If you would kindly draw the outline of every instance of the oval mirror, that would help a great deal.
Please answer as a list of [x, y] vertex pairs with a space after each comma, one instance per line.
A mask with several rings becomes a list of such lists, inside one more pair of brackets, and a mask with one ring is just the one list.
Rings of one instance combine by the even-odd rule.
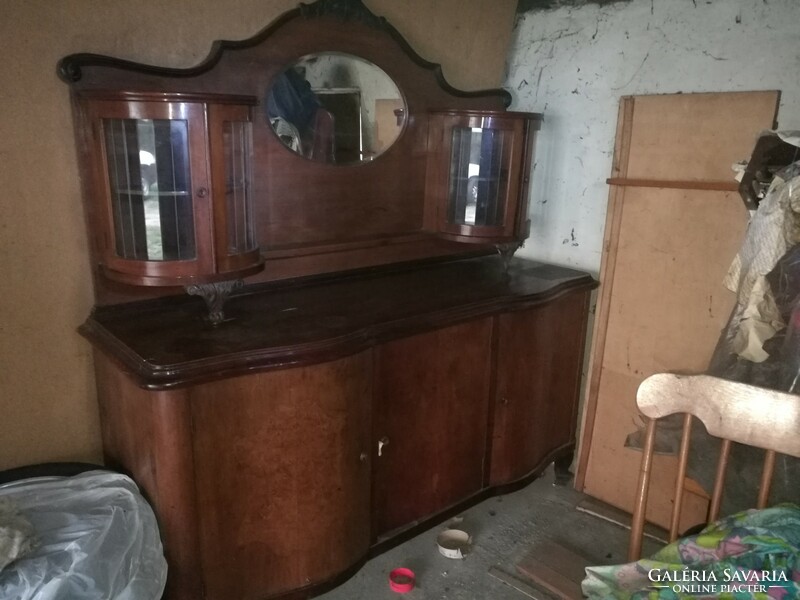
[[371, 161], [389, 148], [400, 135], [407, 111], [401, 92], [391, 78], [379, 67], [361, 58], [343, 53], [325, 52], [303, 56], [283, 71], [272, 81], [264, 103], [266, 113], [273, 130], [283, 144], [298, 154], [317, 161], [340, 164], [356, 164]]

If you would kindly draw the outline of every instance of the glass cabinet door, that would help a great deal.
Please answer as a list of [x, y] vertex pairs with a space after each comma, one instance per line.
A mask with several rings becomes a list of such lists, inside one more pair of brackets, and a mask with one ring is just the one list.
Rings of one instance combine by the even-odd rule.
[[135, 285], [184, 285], [236, 279], [260, 271], [263, 267], [258, 248], [253, 212], [251, 107], [255, 98], [183, 94], [86, 92], [81, 98], [86, 117], [91, 121], [94, 143], [91, 165], [92, 215], [104, 274], [112, 279]]
[[187, 120], [148, 119], [103, 119], [103, 126], [116, 255], [124, 259], [159, 261], [192, 260], [196, 259], [196, 250], [188, 137]]
[[503, 130], [466, 127], [457, 127], [452, 130], [450, 170], [447, 210], [447, 222], [452, 224], [474, 226], [502, 226], [508, 197], [508, 184], [510, 157], [514, 137], [510, 132]]
[[209, 143], [212, 160], [212, 184], [214, 199], [215, 240], [217, 251], [216, 262], [218, 270], [222, 272], [236, 269], [259, 260], [259, 252], [255, 228], [252, 170], [253, 152], [251, 110], [249, 106], [219, 104], [209, 106]]
[[485, 111], [449, 111], [431, 113], [429, 135], [429, 170], [427, 192], [437, 206], [437, 230], [441, 236], [459, 241], [502, 244], [520, 242], [527, 236], [527, 198], [529, 171], [535, 133], [541, 119], [540, 115], [524, 113]]

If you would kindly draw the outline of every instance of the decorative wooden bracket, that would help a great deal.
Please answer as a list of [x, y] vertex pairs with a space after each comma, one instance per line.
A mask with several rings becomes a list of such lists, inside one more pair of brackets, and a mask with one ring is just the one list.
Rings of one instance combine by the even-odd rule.
[[223, 322], [225, 318], [223, 308], [224, 304], [232, 292], [244, 286], [243, 280], [237, 280], [185, 286], [186, 292], [190, 295], [202, 297], [205, 302], [209, 312], [207, 319], [212, 325], [216, 326]]

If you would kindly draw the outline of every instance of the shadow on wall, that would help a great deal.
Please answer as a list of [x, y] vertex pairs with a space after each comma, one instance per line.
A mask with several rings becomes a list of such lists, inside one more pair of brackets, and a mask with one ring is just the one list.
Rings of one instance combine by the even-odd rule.
[[579, 6], [587, 4], [593, 4], [604, 5], [624, 1], [630, 2], [632, 0], [518, 0], [517, 13], [525, 13], [525, 12], [558, 8], [564, 6]]

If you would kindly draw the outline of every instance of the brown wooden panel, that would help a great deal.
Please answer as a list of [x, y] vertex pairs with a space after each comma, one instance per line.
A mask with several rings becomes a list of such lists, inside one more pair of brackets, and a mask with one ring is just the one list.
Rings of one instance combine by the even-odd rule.
[[[624, 447], [627, 435], [636, 429], [635, 391], [642, 380], [655, 371], [704, 371], [735, 299], [720, 283], [740, 244], [748, 216], [737, 194], [725, 191], [615, 187], [607, 223], [611, 228], [604, 243], [603, 276], [596, 326], [581, 455], [580, 478], [584, 491], [612, 505], [631, 511], [641, 453]], [[773, 125], [779, 92], [745, 92], [634, 97], [623, 99], [612, 177], [684, 181], [719, 181], [731, 178], [730, 163], [749, 157], [758, 132]], [[673, 456], [657, 456], [649, 518], [662, 526], [668, 523], [677, 460]], [[687, 519], [704, 514], [707, 501], [696, 483], [685, 496]]]
[[606, 183], [613, 186], [632, 187], [646, 187], [680, 189], [701, 190], [730, 191], [738, 191], [739, 187], [739, 183], [734, 180], [728, 181], [703, 181], [697, 180], [691, 181], [669, 180], [645, 179], [607, 178]]
[[198, 506], [203, 516], [199, 538], [208, 600], [259, 598], [323, 582], [365, 557], [369, 543], [369, 404], [371, 396], [371, 352], [366, 352], [330, 363], [236, 378], [199, 386], [191, 391]]
[[129, 474], [141, 488], [156, 513], [169, 569], [166, 594], [171, 600], [195, 600], [202, 596], [202, 581], [197, 540], [197, 518], [192, 460], [190, 415], [185, 391], [149, 392], [136, 386], [126, 373], [102, 353], [95, 351], [94, 356], [102, 426], [103, 447], [106, 464]]
[[633, 179], [645, 179], [719, 181], [733, 181], [730, 164], [749, 158], [760, 129], [772, 128], [777, 114], [779, 91], [755, 92], [683, 94], [636, 96], [627, 172], [626, 177]]
[[575, 441], [578, 398], [588, 307], [588, 292], [579, 292], [565, 297], [556, 302], [525, 311], [508, 313], [498, 317], [497, 381], [493, 408], [494, 418], [491, 453], [490, 485], [501, 485], [523, 478], [539, 466], [551, 452]]
[[[614, 398], [614, 403], [604, 402], [598, 411], [595, 423], [595, 435], [587, 467], [585, 493], [632, 514], [642, 454], [640, 450], [625, 447], [627, 436], [636, 430], [638, 421], [635, 403], [636, 391], [641, 381], [642, 375], [620, 373], [612, 369], [603, 369], [599, 392], [601, 399]], [[678, 464], [677, 456], [657, 455], [653, 458], [653, 471], [647, 508], [648, 520], [663, 527], [668, 527], [673, 503], [673, 495]], [[708, 506], [708, 495], [696, 484], [687, 479], [687, 486], [683, 496], [683, 520], [680, 525], [681, 531], [704, 521]]]
[[[721, 283], [743, 236], [747, 221], [747, 213], [736, 192], [627, 188], [621, 224], [612, 297], [607, 324], [607, 338], [597, 390], [598, 402], [593, 429], [592, 451], [587, 464], [586, 492], [612, 505], [631, 511], [641, 453], [625, 447], [625, 440], [636, 428], [638, 412], [635, 405], [635, 394], [640, 381], [654, 372], [669, 370], [700, 373], [706, 369], [720, 332], [730, 314], [735, 298]], [[649, 519], [662, 526], [668, 525], [677, 466], [676, 456], [656, 457], [658, 471], [652, 481]], [[689, 503], [696, 509], [685, 518], [702, 520], [705, 510], [702, 501]]]
[[749, 216], [736, 192], [664, 190], [633, 188], [626, 191], [614, 282], [613, 308], [609, 314], [608, 329], [610, 337], [605, 349], [603, 366], [620, 373], [641, 375], [641, 379], [654, 372], [675, 369], [701, 371], [706, 368], [721, 330], [730, 314], [735, 298], [721, 283], [741, 243]]
[[592, 565], [592, 561], [557, 542], [549, 540], [536, 542], [524, 557], [518, 562], [516, 567], [518, 572], [557, 597], [562, 600], [574, 600], [582, 597], [581, 583], [585, 576], [585, 568]]
[[[388, 343], [376, 350], [375, 406], [373, 420], [373, 503], [374, 535], [378, 536], [419, 519], [435, 514], [479, 491], [482, 486], [490, 379], [492, 319], [487, 318]], [[388, 441], [378, 457], [377, 450], [380, 440]]]
[[[602, 365], [602, 356], [605, 345], [612, 287], [618, 247], [616, 242], [618, 238], [622, 214], [621, 208], [626, 187], [610, 186], [599, 278], [604, 283], [597, 294], [590, 353], [588, 367], [588, 373], [578, 449], [578, 457], [574, 482], [577, 491], [583, 491], [585, 483], [586, 469], [590, 447], [598, 397], [597, 391]], [[625, 178], [627, 173], [634, 105], [634, 97], [624, 97], [620, 100], [611, 177]]]

